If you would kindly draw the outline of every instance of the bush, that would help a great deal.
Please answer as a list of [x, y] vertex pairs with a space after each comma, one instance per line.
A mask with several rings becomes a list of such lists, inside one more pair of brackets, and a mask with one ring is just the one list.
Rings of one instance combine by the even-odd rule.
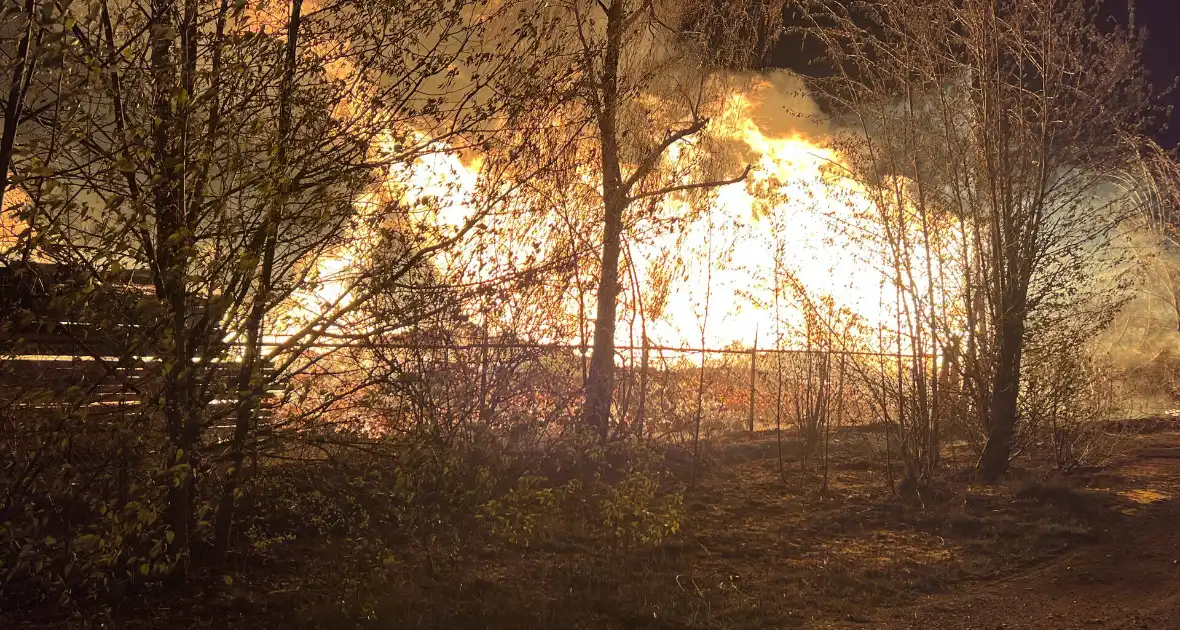
[[131, 589], [170, 576], [178, 561], [167, 550], [175, 534], [166, 528], [162, 515], [166, 488], [173, 478], [189, 472], [162, 468], [143, 455], [152, 451], [151, 436], [116, 423], [62, 413], [54, 417], [29, 415], [4, 420], [7, 438], [0, 442], [0, 499], [0, 596], [10, 608], [51, 607], [55, 615], [77, 614], [85, 608], [109, 604]]
[[1098, 359], [1091, 358], [1080, 352], [1062, 352], [1046, 357], [1038, 357], [1029, 364], [1020, 402], [1020, 411], [1025, 421], [1026, 442], [1039, 454], [1048, 459], [1060, 472], [1069, 473], [1087, 466], [1101, 465], [1116, 453], [1121, 442], [1121, 435], [1107, 431], [1108, 423], [1117, 412], [1123, 399], [1111, 368]]
[[494, 495], [492, 469], [484, 453], [455, 443], [445, 448], [422, 440], [387, 437], [360, 449], [342, 445], [330, 450], [329, 456], [319, 460], [277, 463], [264, 467], [245, 488], [246, 522], [250, 545], [254, 551], [303, 538], [374, 538], [393, 544], [407, 541], [428, 553], [445, 548], [449, 553], [463, 546], [466, 538], [477, 531], [481, 506]]
[[548, 523], [549, 519], [558, 516], [559, 498], [568, 487], [555, 489], [548, 486], [549, 481], [543, 477], [535, 475], [527, 475], [519, 478], [515, 486], [502, 496], [489, 500], [482, 506], [478, 517], [487, 524], [492, 534], [513, 544], [527, 547]]
[[669, 536], [678, 533], [683, 512], [683, 496], [679, 493], [660, 494], [658, 476], [644, 471], [632, 471], [620, 482], [606, 488], [605, 496], [599, 503], [602, 527], [617, 544], [625, 548], [658, 546]]

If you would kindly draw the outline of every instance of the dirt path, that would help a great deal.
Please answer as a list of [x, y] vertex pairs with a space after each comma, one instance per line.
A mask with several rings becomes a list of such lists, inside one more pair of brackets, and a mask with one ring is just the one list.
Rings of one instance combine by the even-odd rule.
[[1034, 570], [992, 583], [968, 584], [955, 592], [928, 597], [910, 608], [881, 611], [871, 623], [858, 625], [887, 628], [987, 629], [1160, 628], [1180, 628], [1180, 433], [1169, 432], [1145, 438], [1117, 470], [1134, 483], [1120, 493], [1131, 502], [1127, 517], [1118, 521], [1095, 543], [1084, 546]]

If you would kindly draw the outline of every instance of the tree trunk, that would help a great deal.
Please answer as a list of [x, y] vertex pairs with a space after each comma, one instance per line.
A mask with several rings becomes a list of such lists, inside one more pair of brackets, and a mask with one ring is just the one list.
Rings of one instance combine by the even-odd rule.
[[171, 24], [172, 7], [167, 0], [153, 2], [151, 21], [153, 26], [152, 61], [154, 112], [152, 152], [155, 169], [153, 191], [156, 255], [154, 280], [157, 299], [163, 303], [168, 319], [164, 337], [171, 342], [162, 377], [163, 418], [169, 443], [164, 464], [168, 472], [164, 478], [167, 488], [166, 524], [174, 536], [168, 548], [175, 561], [171, 577], [178, 580], [187, 574], [192, 554], [191, 536], [195, 521], [197, 452], [199, 428], [193, 415], [192, 388], [195, 367], [191, 363], [187, 325], [188, 317], [188, 265], [190, 244], [183, 200], [183, 161], [175, 158], [185, 148], [178, 143], [173, 97], [177, 66], [172, 39], [166, 35], [164, 27]]
[[[262, 356], [263, 324], [272, 290], [279, 223], [282, 219], [282, 193], [269, 209], [261, 228], [264, 234], [257, 288], [246, 324], [246, 345], [237, 381], [239, 399], [236, 411], [235, 431], [230, 447], [230, 463], [219, 499], [214, 535], [214, 557], [222, 561], [228, 550], [245, 453], [245, 444], [257, 422], [258, 413], [266, 386], [266, 380], [261, 372]], [[282, 84], [279, 96], [278, 139], [275, 162], [279, 177], [283, 177], [291, 140], [291, 104], [295, 78], [302, 0], [291, 0]]]
[[34, 0], [26, 0], [23, 11], [26, 22], [24, 32], [19, 42], [14, 66], [12, 72], [10, 88], [4, 111], [4, 126], [0, 143], [0, 197], [7, 193], [9, 182], [9, 173], [17, 129], [20, 122], [24, 98], [35, 63], [30, 52], [32, 36], [36, 21], [35, 11], [36, 7]]
[[1023, 309], [1008, 309], [1001, 311], [1005, 318], [1000, 327], [995, 370], [993, 379], [988, 418], [988, 439], [979, 464], [982, 480], [987, 483], [995, 483], [1007, 472], [1016, 425], [1025, 321]]
[[623, 0], [613, 0], [607, 8], [606, 42], [596, 114], [601, 145], [602, 185], [604, 207], [602, 256], [592, 354], [586, 386], [583, 420], [605, 442], [609, 434], [610, 411], [614, 382], [614, 342], [619, 284], [619, 265], [625, 212], [629, 203], [623, 181], [617, 130], [617, 116], [619, 104], [619, 70], [624, 22]]
[[622, 208], [613, 208], [607, 207], [607, 218], [604, 226], [602, 268], [597, 298], [597, 310], [592, 351], [586, 388], [586, 396], [584, 410], [584, 420], [587, 426], [595, 430], [603, 441], [607, 440], [614, 383], [614, 337], [619, 287], [618, 276], [622, 227]]

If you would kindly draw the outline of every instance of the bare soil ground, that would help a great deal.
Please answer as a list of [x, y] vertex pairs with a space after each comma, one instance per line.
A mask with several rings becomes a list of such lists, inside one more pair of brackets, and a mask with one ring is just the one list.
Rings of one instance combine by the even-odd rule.
[[1009, 482], [995, 488], [971, 483], [966, 454], [948, 464], [965, 472], [920, 498], [900, 499], [885, 490], [885, 472], [871, 462], [863, 435], [844, 434], [835, 446], [828, 492], [818, 492], [815, 467], [806, 475], [788, 453], [784, 482], [778, 471], [777, 444], [772, 435], [739, 436], [714, 447], [705, 482], [686, 493], [682, 535], [654, 550], [605, 549], [567, 536], [544, 541], [518, 555], [493, 554], [467, 567], [461, 580], [449, 583], [450, 603], [441, 614], [436, 596], [421, 595], [387, 600], [369, 627], [500, 628], [1061, 628], [1180, 628], [1180, 425], [1168, 423], [1131, 440], [1124, 455], [1103, 469], [1061, 478], [1018, 467]]
[[[686, 491], [680, 534], [653, 548], [621, 548], [567, 529], [541, 536], [526, 547], [487, 545], [430, 561], [398, 552], [399, 562], [371, 575], [358, 575], [340, 560], [363, 540], [296, 540], [262, 565], [239, 566], [231, 586], [217, 577], [184, 593], [162, 592], [122, 607], [97, 626], [117, 628], [436, 628], [440, 629], [575, 628], [599, 629], [908, 628], [1180, 628], [1180, 422], [1168, 420], [1133, 438], [1119, 459], [1099, 470], [1055, 479], [1045, 471], [1018, 467], [1004, 485], [984, 486], [970, 481], [971, 462], [965, 453], [949, 456], [947, 468], [964, 471], [918, 498], [902, 499], [887, 491], [886, 474], [868, 449], [873, 437], [853, 432], [841, 434], [834, 445], [827, 491], [819, 492], [816, 466], [805, 473], [787, 445], [784, 475], [780, 474], [774, 433], [734, 436], [711, 445], [703, 483]], [[16, 627], [97, 627], [79, 620], [53, 623], [12, 623]]]
[[1124, 458], [1109, 468], [1122, 477], [1109, 490], [1134, 502], [1121, 508], [1124, 517], [1103, 530], [1096, 543], [1082, 546], [1029, 570], [995, 581], [963, 584], [948, 592], [925, 598], [908, 607], [879, 611], [874, 617], [874, 627], [967, 629], [972, 628], [1180, 628], [1180, 433], [1170, 432], [1141, 436]]

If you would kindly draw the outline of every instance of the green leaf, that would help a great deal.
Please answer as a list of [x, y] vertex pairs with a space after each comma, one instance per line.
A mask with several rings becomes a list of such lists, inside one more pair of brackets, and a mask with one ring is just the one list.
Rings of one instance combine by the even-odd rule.
[[223, 580], [227, 586], [232, 586], [233, 582], [233, 578], [229, 575], [228, 574], [223, 576]]

